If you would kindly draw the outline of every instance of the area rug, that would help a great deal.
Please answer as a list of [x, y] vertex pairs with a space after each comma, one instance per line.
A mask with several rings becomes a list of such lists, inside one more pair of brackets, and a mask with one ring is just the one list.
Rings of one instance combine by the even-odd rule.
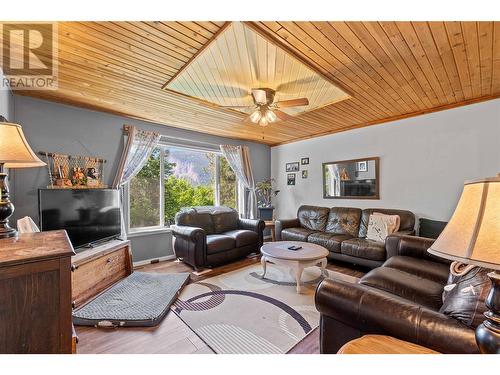
[[325, 277], [317, 266], [305, 269], [303, 274], [302, 293], [297, 295], [294, 278], [288, 269], [271, 264], [268, 265], [265, 279], [261, 279], [262, 269], [259, 263], [186, 286], [172, 307], [173, 311], [215, 352], [221, 354], [240, 354], [285, 353], [294, 346], [319, 324], [319, 315], [314, 304], [314, 294], [316, 286]]

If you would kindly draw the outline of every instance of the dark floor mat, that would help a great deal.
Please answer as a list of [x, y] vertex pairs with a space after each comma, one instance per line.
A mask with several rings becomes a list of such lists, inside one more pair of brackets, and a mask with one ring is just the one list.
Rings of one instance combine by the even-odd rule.
[[88, 303], [73, 312], [73, 321], [75, 325], [92, 326], [154, 326], [160, 323], [168, 311], [170, 306], [176, 299], [180, 291], [189, 279], [189, 273], [171, 274], [135, 272], [126, 278], [120, 281]]

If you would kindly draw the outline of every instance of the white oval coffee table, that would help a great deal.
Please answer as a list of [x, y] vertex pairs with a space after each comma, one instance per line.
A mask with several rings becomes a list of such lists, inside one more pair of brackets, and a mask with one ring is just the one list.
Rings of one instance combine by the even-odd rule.
[[[328, 250], [319, 245], [305, 242], [293, 241], [280, 241], [276, 242], [265, 243], [261, 248], [261, 262], [263, 269], [262, 279], [266, 273], [266, 263], [269, 262], [287, 267], [294, 271], [297, 286], [296, 287], [297, 293], [301, 293], [301, 278], [303, 270], [308, 267], [319, 266], [324, 273], [326, 271]], [[287, 248], [294, 245], [303, 247], [294, 251]]]

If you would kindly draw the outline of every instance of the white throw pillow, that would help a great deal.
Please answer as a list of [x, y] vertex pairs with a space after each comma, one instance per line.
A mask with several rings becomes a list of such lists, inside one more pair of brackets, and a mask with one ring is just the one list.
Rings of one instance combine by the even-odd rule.
[[374, 212], [369, 218], [367, 234], [366, 238], [372, 240], [379, 242], [385, 242], [386, 237], [391, 234], [398, 231], [400, 226], [400, 219], [399, 215], [387, 215], [380, 213]]

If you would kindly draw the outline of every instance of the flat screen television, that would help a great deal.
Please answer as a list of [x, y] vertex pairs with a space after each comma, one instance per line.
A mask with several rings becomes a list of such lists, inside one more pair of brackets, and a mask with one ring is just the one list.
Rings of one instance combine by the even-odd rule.
[[39, 189], [39, 209], [40, 227], [42, 231], [65, 229], [74, 248], [82, 247], [103, 240], [119, 236], [121, 231], [120, 199], [119, 190], [109, 189]]

